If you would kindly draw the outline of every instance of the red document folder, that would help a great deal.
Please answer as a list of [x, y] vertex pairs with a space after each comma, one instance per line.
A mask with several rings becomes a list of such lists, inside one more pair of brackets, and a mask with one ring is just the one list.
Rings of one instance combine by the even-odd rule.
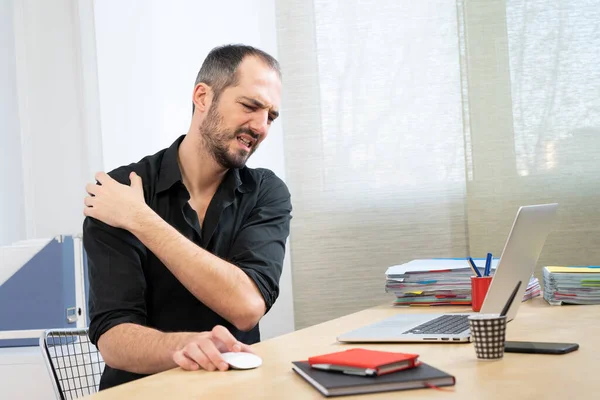
[[418, 355], [395, 352], [378, 351], [358, 348], [343, 351], [310, 357], [308, 361], [312, 368], [343, 372], [349, 374], [372, 376], [375, 375], [381, 375], [405, 369], [412, 368], [418, 365]]

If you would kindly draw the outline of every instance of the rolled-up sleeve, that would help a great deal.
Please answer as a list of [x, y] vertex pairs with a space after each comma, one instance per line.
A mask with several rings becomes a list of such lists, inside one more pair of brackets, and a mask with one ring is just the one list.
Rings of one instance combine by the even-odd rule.
[[292, 208], [290, 194], [284, 182], [275, 175], [271, 175], [263, 183], [256, 205], [236, 235], [229, 253], [228, 260], [243, 270], [256, 284], [264, 299], [267, 313], [279, 295], [279, 282], [282, 271], [285, 252], [286, 241], [289, 235]]
[[146, 308], [145, 303], [146, 283], [142, 266], [142, 262], [145, 255], [145, 248], [138, 239], [127, 231], [109, 226], [91, 217], [86, 217], [83, 226], [83, 242], [88, 262], [89, 294], [89, 332], [90, 340], [96, 345], [100, 336], [113, 327], [123, 323], [146, 324]]

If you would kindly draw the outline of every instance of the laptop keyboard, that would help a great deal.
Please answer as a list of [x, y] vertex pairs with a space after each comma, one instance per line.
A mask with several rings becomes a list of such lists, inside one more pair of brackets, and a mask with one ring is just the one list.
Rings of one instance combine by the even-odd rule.
[[469, 329], [468, 315], [443, 315], [404, 332], [404, 334], [458, 334], [468, 329]]

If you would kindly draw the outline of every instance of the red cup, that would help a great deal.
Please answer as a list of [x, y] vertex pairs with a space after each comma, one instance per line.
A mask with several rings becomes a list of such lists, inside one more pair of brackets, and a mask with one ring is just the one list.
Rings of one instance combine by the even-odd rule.
[[486, 296], [493, 277], [491, 276], [486, 276], [482, 277], [472, 276], [471, 279], [471, 283], [472, 311], [479, 312]]

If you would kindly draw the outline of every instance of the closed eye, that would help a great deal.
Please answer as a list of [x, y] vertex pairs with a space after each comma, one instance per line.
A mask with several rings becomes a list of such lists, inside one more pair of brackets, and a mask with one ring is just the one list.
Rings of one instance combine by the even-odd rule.
[[[254, 112], [258, 110], [258, 107], [244, 103], [239, 103], [246, 109], [251, 112]], [[269, 124], [273, 122], [274, 121], [276, 117], [270, 113], [269, 112], [268, 119]]]

